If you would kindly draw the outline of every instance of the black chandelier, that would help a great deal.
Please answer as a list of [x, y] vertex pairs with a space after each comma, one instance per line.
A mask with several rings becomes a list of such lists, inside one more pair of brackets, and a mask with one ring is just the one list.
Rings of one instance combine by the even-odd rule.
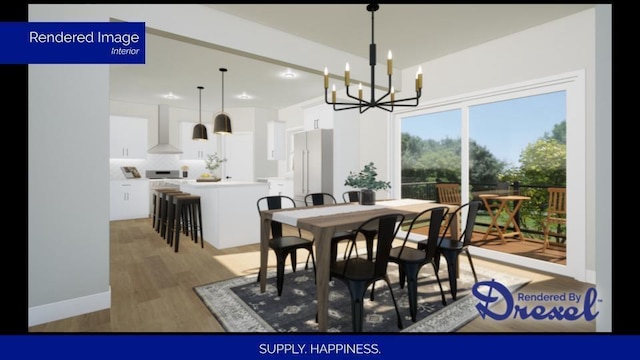
[[360, 83], [358, 89], [358, 97], [354, 96], [349, 92], [350, 82], [350, 71], [348, 62], [345, 67], [345, 74], [344, 78], [347, 96], [356, 101], [348, 102], [342, 102], [336, 101], [336, 89], [334, 84], [332, 88], [331, 101], [328, 98], [328, 91], [329, 81], [328, 70], [325, 66], [324, 75], [325, 102], [333, 106], [333, 110], [337, 111], [359, 108], [360, 114], [371, 108], [379, 108], [389, 112], [393, 111], [395, 107], [415, 107], [419, 104], [418, 100], [421, 96], [422, 84], [422, 70], [420, 66], [416, 75], [415, 87], [416, 97], [401, 99], [395, 99], [395, 92], [392, 83], [392, 56], [391, 51], [388, 52], [387, 63], [388, 85], [386, 93], [376, 100], [375, 95], [375, 77], [376, 55], [376, 45], [374, 41], [374, 12], [379, 9], [379, 5], [375, 3], [367, 5], [367, 11], [371, 12], [371, 43], [369, 47], [369, 53], [371, 73], [371, 80], [370, 84], [371, 92], [371, 96], [369, 101], [363, 99], [363, 93], [362, 84]]

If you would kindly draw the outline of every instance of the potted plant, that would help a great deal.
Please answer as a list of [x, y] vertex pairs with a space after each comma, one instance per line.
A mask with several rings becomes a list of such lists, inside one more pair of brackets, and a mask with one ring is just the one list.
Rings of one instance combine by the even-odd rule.
[[213, 178], [215, 180], [219, 180], [219, 178], [214, 174], [215, 170], [219, 168], [219, 167], [222, 163], [227, 161], [227, 159], [225, 158], [220, 158], [217, 153], [213, 153], [215, 154], [208, 154], [206, 159], [205, 162], [205, 167], [209, 172], [210, 173], [203, 174], [202, 178], [203, 177]]
[[382, 180], [376, 180], [377, 175], [376, 168], [373, 162], [371, 162], [363, 167], [365, 168], [358, 173], [350, 172], [344, 184], [345, 186], [349, 186], [355, 188], [360, 189], [360, 196], [359, 201], [361, 205], [371, 205], [375, 204], [375, 190], [385, 190], [391, 188], [390, 182], [380, 181]]

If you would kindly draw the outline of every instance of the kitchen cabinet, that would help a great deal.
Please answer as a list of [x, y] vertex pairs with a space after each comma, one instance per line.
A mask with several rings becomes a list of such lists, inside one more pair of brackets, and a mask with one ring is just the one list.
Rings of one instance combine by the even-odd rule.
[[149, 197], [150, 193], [149, 186], [149, 181], [145, 179], [138, 179], [134, 180], [111, 180], [110, 187], [110, 220], [120, 220], [146, 218], [149, 216]]
[[212, 133], [211, 125], [202, 123], [207, 129], [208, 140], [192, 140], [193, 133], [193, 129], [196, 123], [192, 123], [182, 122], [180, 125], [180, 130], [181, 148], [183, 152], [179, 157], [183, 160], [205, 160], [207, 155], [217, 153], [217, 136]]
[[333, 130], [329, 129], [318, 129], [294, 134], [294, 176], [293, 180], [294, 188], [294, 198], [298, 205], [304, 204], [304, 198], [307, 194], [319, 192], [333, 193]]
[[268, 178], [267, 182], [269, 186], [269, 195], [271, 196], [278, 195], [282, 195], [287, 196], [292, 198], [294, 197], [293, 184], [293, 179], [284, 179]]
[[116, 116], [110, 116], [110, 158], [119, 159], [147, 159], [148, 140], [147, 136], [148, 130], [148, 120], [144, 118]]
[[268, 134], [267, 142], [268, 146], [267, 159], [270, 160], [284, 160], [286, 151], [286, 131], [284, 122], [276, 121], [269, 121], [267, 124], [267, 136]]
[[304, 110], [304, 130], [307, 131], [317, 129], [332, 129], [334, 126], [334, 110], [329, 106], [325, 104], [311, 108], [309, 108]]

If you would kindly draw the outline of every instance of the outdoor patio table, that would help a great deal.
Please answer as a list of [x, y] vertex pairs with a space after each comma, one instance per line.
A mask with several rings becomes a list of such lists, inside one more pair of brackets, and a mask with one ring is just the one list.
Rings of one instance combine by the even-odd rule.
[[[495, 194], [481, 194], [479, 195], [491, 217], [491, 222], [484, 235], [483, 240], [484, 242], [491, 233], [496, 233], [502, 241], [503, 244], [506, 244], [506, 237], [514, 238], [516, 237], [521, 240], [523, 239], [521, 229], [515, 220], [515, 216], [520, 208], [523, 201], [530, 200], [530, 197], [517, 195], [503, 195], [503, 196]], [[502, 213], [507, 214], [508, 218], [504, 225], [499, 225], [499, 218]], [[489, 205], [489, 200], [494, 200], [499, 201], [499, 206], [494, 212], [493, 208]], [[508, 232], [510, 224], [513, 224], [514, 232]]]

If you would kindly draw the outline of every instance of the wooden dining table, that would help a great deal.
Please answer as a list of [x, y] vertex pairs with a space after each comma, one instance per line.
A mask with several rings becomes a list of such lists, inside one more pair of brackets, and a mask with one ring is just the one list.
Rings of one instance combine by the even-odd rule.
[[[356, 228], [365, 221], [375, 216], [395, 213], [399, 213], [405, 216], [405, 220], [411, 220], [424, 210], [435, 207], [444, 206], [449, 207], [451, 214], [456, 209], [456, 205], [442, 204], [427, 200], [407, 199], [377, 201], [375, 205], [361, 205], [352, 203], [315, 206], [303, 208], [293, 208], [274, 210], [260, 210], [261, 224], [260, 261], [260, 292], [266, 292], [266, 275], [269, 249], [270, 229], [271, 220], [312, 232], [316, 254], [317, 317], [319, 331], [326, 332], [328, 327], [328, 299], [329, 295], [331, 239], [336, 232], [350, 230]], [[458, 238], [459, 230], [457, 225], [459, 221], [454, 221], [451, 229], [454, 238]]]

